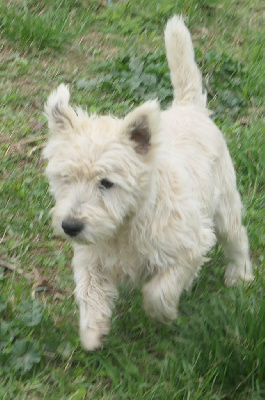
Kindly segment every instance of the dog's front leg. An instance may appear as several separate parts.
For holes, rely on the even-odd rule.
[[[78,302],[80,313],[80,340],[85,349],[91,351],[97,349],[102,345],[104,338],[108,333],[110,328],[110,322],[113,306],[114,308],[114,300],[118,295],[116,287],[108,277],[102,273],[98,265],[93,263],[91,259],[85,258],[76,252],[73,261],[74,274],[76,285],[75,293],[77,304]]]
[[[159,272],[148,282],[142,287],[143,297],[143,304],[146,314],[152,318],[164,323],[168,323],[176,319],[178,310],[178,305],[181,294],[192,282],[202,262],[202,258],[200,261],[194,262],[194,265],[190,265],[185,267],[177,265],[175,267],[171,267]]]

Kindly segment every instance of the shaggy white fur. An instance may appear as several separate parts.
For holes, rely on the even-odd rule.
[[[163,322],[176,319],[179,299],[183,290],[189,286],[204,262],[208,250],[219,240],[229,261],[224,280],[228,285],[253,279],[246,231],[241,222],[241,200],[236,188],[236,177],[228,150],[222,134],[210,119],[206,106],[206,95],[202,89],[201,75],[194,59],[194,53],[190,34],[181,17],[175,15],[167,24],[165,31],[165,43],[175,97],[172,107],[162,112],[157,101],[148,101],[128,114],[123,120],[108,116],[88,115],[80,109],[74,110],[69,104],[69,89],[63,84],[50,96],[45,107],[50,131],[50,137],[44,150],[44,157],[49,160],[46,171],[56,203],[53,212],[53,223],[56,233],[70,240],[74,248],[73,268],[76,285],[75,295],[80,308],[80,336],[86,350],[93,350],[100,346],[108,331],[118,285],[129,281],[142,287],[144,308],[148,315]]]

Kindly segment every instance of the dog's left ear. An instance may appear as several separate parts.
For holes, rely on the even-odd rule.
[[[56,133],[65,132],[73,130],[74,125],[76,118],[76,114],[74,110],[69,105],[70,94],[67,85],[61,84],[55,91],[51,93],[45,105],[45,113],[47,117],[49,126],[51,133]]]
[[[152,100],[154,101],[149,101],[138,107],[126,116],[123,121],[123,125],[122,129],[123,133],[131,140],[134,145],[134,148],[137,153],[142,155],[147,154],[157,133],[159,132],[160,118],[160,108],[159,104],[157,100]]]

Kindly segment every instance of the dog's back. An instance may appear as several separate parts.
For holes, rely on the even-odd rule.
[[[174,90],[174,101],[171,108],[164,112],[162,116],[165,132],[172,132],[167,138],[170,148],[174,147],[182,157],[183,164],[190,172],[190,181],[194,181],[193,194],[196,193],[203,210],[209,217],[212,211],[213,222],[218,241],[223,247],[225,255],[230,262],[226,271],[225,280],[228,285],[240,282],[240,280],[251,281],[253,276],[249,253],[249,248],[246,230],[242,225],[241,218],[241,200],[236,185],[236,177],[231,158],[223,136],[210,118],[206,106],[206,94],[203,90],[201,73],[195,61],[192,41],[190,33],[185,25],[181,16],[173,16],[168,22],[165,29],[165,44],[171,79]]]

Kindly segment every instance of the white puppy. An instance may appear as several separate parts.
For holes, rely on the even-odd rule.
[[[237,189],[234,169],[223,135],[210,119],[206,106],[206,96],[203,92],[201,74],[194,60],[194,53],[190,34],[181,17],[175,15],[167,24],[165,31],[165,44],[174,92],[174,102],[168,110],[162,112],[157,101],[149,101],[138,107],[122,119],[105,116],[89,115],[80,109],[73,109],[69,104],[69,90],[63,85],[50,95],[45,108],[49,124],[50,136],[43,154],[48,161],[46,172],[56,204],[53,210],[53,224],[57,233],[72,241],[74,249],[73,267],[76,286],[75,295],[80,308],[80,336],[85,349],[92,350],[100,346],[109,329],[110,321],[118,286],[125,281],[142,286],[144,308],[148,315],[163,322],[176,319],[179,299],[183,290],[189,286],[206,259],[206,254],[217,241],[222,245],[229,262],[225,275],[225,281],[228,285],[253,279],[247,234],[241,222],[241,202]]]

